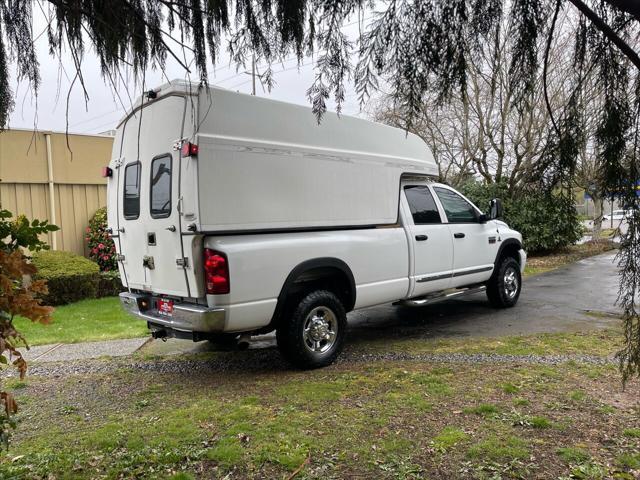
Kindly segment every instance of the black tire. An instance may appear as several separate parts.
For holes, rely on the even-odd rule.
[[[276,331],[277,343],[284,358],[295,367],[303,369],[311,369],[323,367],[333,363],[343,348],[347,326],[345,310],[341,302],[334,293],[324,290],[309,292],[287,310],[287,314]]]
[[[499,261],[495,270],[492,276],[488,282],[486,291],[488,299],[492,306],[498,308],[509,308],[514,306],[517,302],[521,292],[522,282],[519,263],[513,257],[502,257]]]

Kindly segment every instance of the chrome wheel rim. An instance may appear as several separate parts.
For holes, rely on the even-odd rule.
[[[514,298],[518,291],[519,286],[519,282],[516,270],[512,267],[508,267],[505,272],[503,281],[504,285],[504,292],[508,298]]]
[[[319,306],[310,311],[305,320],[303,335],[304,344],[308,350],[314,353],[325,353],[331,349],[336,342],[338,330],[338,324],[336,314],[330,309],[323,306]]]

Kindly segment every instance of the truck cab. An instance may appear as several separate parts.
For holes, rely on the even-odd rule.
[[[502,308],[515,306],[521,291],[521,274],[527,261],[520,234],[499,220],[502,205],[495,199],[486,214],[456,190],[435,180],[437,168],[429,149],[420,138],[397,129],[356,118],[327,114],[319,126],[308,108],[180,82],[172,82],[144,96],[118,126],[108,173],[108,222],[116,247],[121,278],[127,291],[120,295],[123,307],[146,323],[155,338],[178,337],[197,341],[232,336],[246,341],[251,335],[275,331],[281,352],[292,364],[309,369],[330,364],[340,352],[346,335],[346,312],[394,301],[420,305],[464,294],[485,291],[492,305]]]

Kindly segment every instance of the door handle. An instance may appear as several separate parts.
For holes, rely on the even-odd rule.
[[[463,233],[457,232],[459,233],[454,233],[454,237],[457,238],[464,238],[465,236],[465,234]]]
[[[428,236],[426,235],[416,235],[415,238],[416,241],[424,241],[428,240]]]

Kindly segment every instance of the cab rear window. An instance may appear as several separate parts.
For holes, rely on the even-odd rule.
[[[171,185],[172,163],[172,157],[168,154],[154,158],[151,165],[150,213],[153,218],[164,218],[169,216],[171,211]]]
[[[136,219],[139,217],[140,209],[140,178],[141,166],[140,162],[136,162],[125,166],[124,181],[123,215],[125,219]]]

